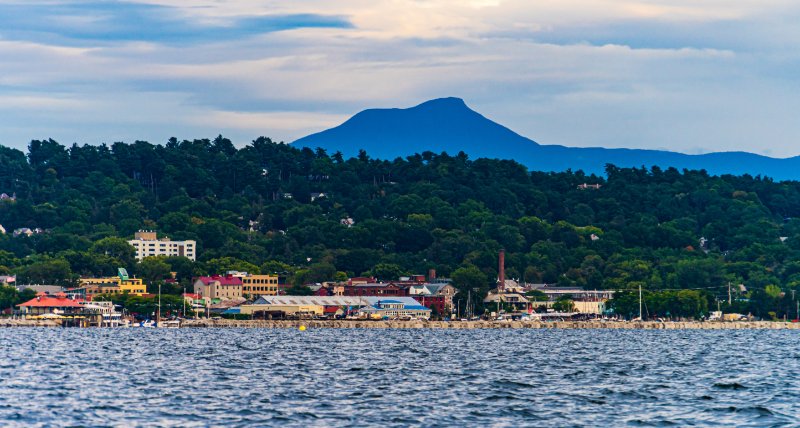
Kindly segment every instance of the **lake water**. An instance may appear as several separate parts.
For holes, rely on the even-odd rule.
[[[0,426],[480,426],[667,426],[705,425],[766,427],[800,424],[800,331],[474,330],[375,330],[167,329],[6,329],[0,329]]]

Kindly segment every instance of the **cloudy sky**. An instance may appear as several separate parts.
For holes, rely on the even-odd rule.
[[[232,0],[149,0],[137,2],[0,0],[0,144],[23,148],[32,139],[53,138],[65,144],[144,140],[163,144],[170,136],[192,139],[225,135],[241,146],[261,135],[286,142],[338,124],[362,109],[374,107],[410,107],[433,97],[461,96],[473,109],[543,144],[670,149],[690,153],[743,150],[780,157],[800,155],[800,7],[798,0]]]

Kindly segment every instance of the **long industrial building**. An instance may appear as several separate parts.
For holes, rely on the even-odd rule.
[[[316,316],[332,313],[330,309],[341,309],[344,313],[357,314],[374,318],[400,318],[404,317],[429,318],[431,313],[430,309],[422,305],[416,300],[410,297],[392,296],[385,297],[363,296],[262,296],[250,305],[241,305],[235,313],[250,315],[261,313],[281,313],[285,315],[291,315],[302,314]]]

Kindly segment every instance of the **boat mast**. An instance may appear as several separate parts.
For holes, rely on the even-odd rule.
[[[160,322],[161,318],[161,284],[159,281],[158,294],[158,313],[156,322],[157,324]]]
[[[641,284],[639,284],[639,320],[642,321],[643,321],[642,314],[642,291]]]

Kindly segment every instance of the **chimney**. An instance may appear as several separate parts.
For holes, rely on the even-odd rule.
[[[499,279],[498,292],[504,292],[505,280],[504,264],[505,258],[505,252],[502,248],[499,253]]]
[[[432,280],[436,279],[436,270],[432,268],[430,268],[428,274],[428,280],[430,281],[434,281]]]

